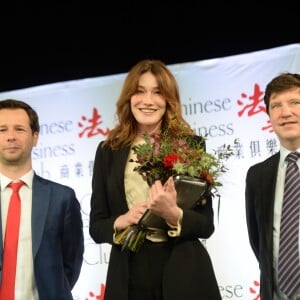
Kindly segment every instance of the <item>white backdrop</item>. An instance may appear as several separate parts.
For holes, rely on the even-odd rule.
[[[208,134],[207,147],[209,151],[216,150],[223,144],[233,144],[233,139],[238,139],[239,143],[235,148],[235,155],[227,161],[228,172],[222,178],[223,186],[220,190],[221,196],[221,204],[219,216],[217,214],[217,202],[215,202],[215,232],[212,237],[204,242],[212,258],[223,299],[231,299],[254,300],[258,299],[259,281],[258,265],[250,248],[247,235],[244,204],[244,184],[246,172],[250,165],[262,160],[279,149],[279,143],[269,125],[263,102],[264,88],[268,81],[282,72],[291,72],[300,73],[300,44],[293,44],[271,49],[227,57],[172,65],[168,65],[179,83],[185,117],[198,134]],[[125,74],[116,75],[62,82],[0,93],[0,99],[13,98],[26,101],[36,109],[40,117],[41,129],[39,142],[33,153],[33,165],[36,172],[40,175],[50,179],[73,187],[81,204],[85,235],[85,247],[84,260],[80,277],[73,291],[74,300],[102,300],[105,286],[105,280],[110,250],[110,245],[96,245],[91,239],[88,232],[92,170],[95,151],[99,142],[105,138],[108,129],[114,126],[115,103],[119,94]]]

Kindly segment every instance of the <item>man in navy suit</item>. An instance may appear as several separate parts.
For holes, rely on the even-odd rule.
[[[298,275],[298,286],[292,296],[288,296],[280,290],[278,282],[278,265],[280,225],[283,197],[285,172],[287,164],[285,159],[290,152],[300,152],[300,74],[283,73],[272,79],[266,87],[264,99],[268,115],[269,115],[272,127],[280,142],[280,151],[267,159],[249,168],[246,178],[246,215],[249,238],[251,246],[259,264],[260,272],[260,292],[261,300],[293,300],[300,299],[300,275]],[[293,254],[299,255],[299,250],[294,247]],[[299,199],[295,199],[295,204],[299,208]],[[300,165],[299,158],[296,164]],[[289,280],[287,277],[283,279]]]
[[[32,168],[31,152],[33,147],[37,144],[39,133],[39,123],[38,116],[34,109],[22,101],[7,99],[0,102],[0,182],[1,186],[0,225],[0,300],[73,300],[71,292],[79,276],[83,260],[84,243],[83,234],[83,227],[80,206],[73,189],[38,176]],[[8,299],[4,294],[3,282],[5,262],[3,252],[3,248],[5,237],[6,220],[10,198],[11,190],[8,186],[11,181],[24,181],[19,193],[21,200],[21,217],[17,253],[17,262],[14,289],[12,298]]]

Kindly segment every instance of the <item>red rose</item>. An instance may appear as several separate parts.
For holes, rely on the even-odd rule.
[[[172,154],[172,155],[165,156],[163,160],[163,163],[164,167],[171,168],[172,168],[175,162],[180,161],[180,157],[176,155]]]

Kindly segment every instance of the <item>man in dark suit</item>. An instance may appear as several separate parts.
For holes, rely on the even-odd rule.
[[[80,206],[73,189],[40,177],[32,169],[31,153],[33,147],[37,144],[39,133],[39,122],[37,113],[27,104],[21,101],[10,99],[0,101],[0,179],[1,189],[0,238],[1,242],[0,253],[0,300],[69,300],[73,299],[71,292],[79,276],[83,260],[84,241],[83,236],[83,227]],[[15,270],[8,270],[10,274],[15,271],[14,281],[11,296],[7,296],[8,290],[5,267],[9,263],[5,259],[5,251],[12,251],[5,247],[5,240],[8,234],[5,233],[11,190],[8,186],[12,181],[20,181],[24,183],[19,192],[21,200],[21,212],[20,225],[17,248],[17,264]]]
[[[246,176],[246,188],[245,192],[247,225],[250,243],[254,253],[258,261],[260,270],[260,292],[261,300],[269,300],[274,299],[287,300],[293,300],[300,299],[300,277],[299,268],[294,279],[288,278],[290,272],[286,272],[283,279],[291,284],[293,280],[295,281],[296,287],[291,295],[287,295],[280,287],[278,279],[278,265],[280,238],[280,229],[284,189],[285,173],[287,166],[286,157],[292,152],[300,152],[300,74],[282,73],[270,81],[266,87],[264,98],[265,105],[274,131],[280,142],[280,151],[262,162],[250,167]],[[299,240],[295,248],[291,251],[290,255],[297,254],[299,259]],[[299,211],[299,196],[298,199],[293,199],[297,206]],[[299,215],[292,222],[298,222]],[[299,168],[300,163],[298,158],[297,164]],[[299,226],[296,227],[299,232]]]

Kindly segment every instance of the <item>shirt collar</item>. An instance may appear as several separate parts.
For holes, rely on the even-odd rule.
[[[34,173],[34,172],[31,168],[31,170],[25,174],[20,178],[19,179],[23,181],[31,190],[32,186],[33,179]],[[12,180],[6,176],[0,173],[0,183],[1,191],[3,191]]]
[[[282,146],[280,146],[280,163],[279,161],[280,166],[283,166],[285,162],[286,158],[288,155],[289,154],[292,152],[293,152],[295,151],[291,151]],[[300,153],[300,149],[299,147],[296,151],[299,153]]]

